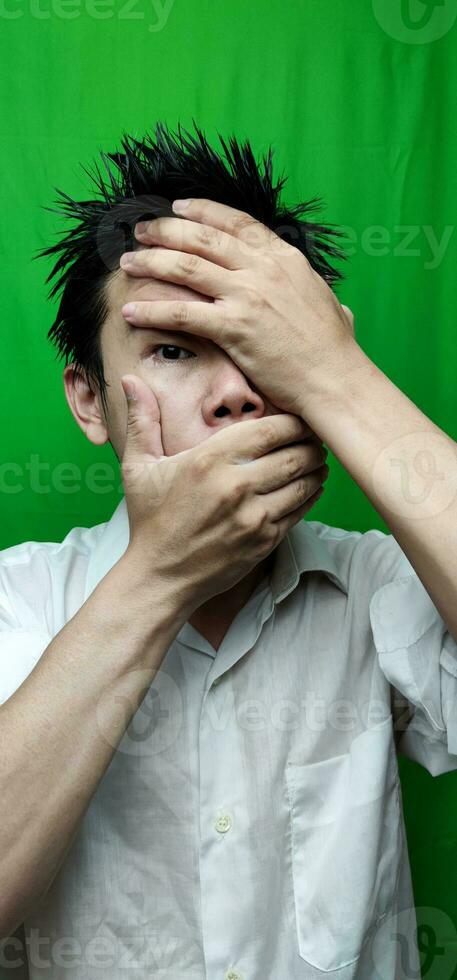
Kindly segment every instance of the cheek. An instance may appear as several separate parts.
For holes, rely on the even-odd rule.
[[[204,396],[204,381],[195,371],[187,377],[177,368],[160,367],[153,370],[126,351],[115,366],[111,364],[105,374],[112,385],[109,396],[110,414],[110,438],[119,455],[122,455],[125,444],[127,407],[120,382],[121,374],[134,373],[154,392],[159,405],[161,421],[162,442],[165,454],[170,456],[196,445],[208,437],[207,428],[204,424],[202,414],[202,400]]]
[[[169,389],[155,392],[159,405],[161,416],[162,439],[165,454],[170,456],[189,448],[195,445],[203,439],[201,414],[199,402],[194,393],[188,396],[185,388],[177,382],[172,393]]]

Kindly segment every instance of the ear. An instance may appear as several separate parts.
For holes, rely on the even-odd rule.
[[[342,308],[345,314],[345,316],[352,334],[355,338],[354,315],[349,307],[342,305]]]
[[[84,377],[77,373],[74,364],[70,364],[65,367],[63,374],[63,381],[66,398],[71,412],[80,428],[91,442],[96,445],[103,445],[108,441],[109,436],[104,417],[99,394],[92,391]]]

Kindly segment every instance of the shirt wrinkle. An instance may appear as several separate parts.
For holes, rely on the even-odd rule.
[[[30,980],[146,980],[159,974],[177,980],[316,980],[330,975],[336,980],[411,980],[404,967],[419,973],[415,908],[403,817],[397,755],[412,758],[434,776],[457,769],[457,645],[396,540],[380,531],[348,531],[315,521],[300,521],[275,548],[271,570],[232,621],[217,651],[188,621],[181,627],[95,792],[65,860],[43,901],[32,910],[24,924]],[[74,527],[62,542],[24,542],[0,552],[0,702],[6,701],[28,676],[50,642],[125,552],[129,542],[128,513],[123,498],[108,521],[91,528]],[[32,943],[35,936],[47,939],[45,969]]]

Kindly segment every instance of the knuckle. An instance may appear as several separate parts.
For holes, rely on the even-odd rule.
[[[243,483],[239,478],[226,485],[223,491],[223,495],[227,502],[238,504],[244,499],[245,495],[246,489]]]
[[[302,470],[302,463],[300,459],[295,456],[292,452],[289,452],[286,457],[285,462],[285,473],[288,478],[292,478],[298,475]]]
[[[161,242],[167,245],[171,245],[174,240],[174,235],[175,229],[170,227],[168,223],[168,219],[160,218],[156,218],[149,226],[147,230],[149,235],[160,237]]]
[[[269,421],[265,421],[265,422],[260,433],[259,432],[257,447],[260,452],[266,452],[274,441],[276,434],[276,429],[273,423]]]
[[[233,229],[236,234],[242,233],[246,230],[248,230],[256,225],[256,221],[249,215],[242,213],[234,217],[233,225]]]
[[[133,435],[139,431],[140,427],[139,422],[137,416],[132,413],[128,413],[127,418],[127,434]]]
[[[187,322],[189,313],[188,314],[187,304],[183,302],[179,301],[175,301],[172,307],[172,315],[174,323],[182,324]]]
[[[252,522],[254,531],[257,535],[265,531],[268,525],[269,521],[269,516],[267,511],[264,506],[260,505],[256,509],[255,515]]]
[[[298,505],[302,503],[307,499],[311,492],[310,487],[310,482],[309,478],[302,478],[297,480],[295,484],[295,488],[297,503]]]
[[[199,256],[192,253],[189,253],[179,260],[179,271],[187,275],[191,275],[195,273],[198,269],[200,264],[200,260]]]
[[[265,273],[267,277],[269,282],[277,283],[282,277],[282,271],[280,267],[273,257],[266,257],[264,261],[265,261]]]
[[[121,467],[122,478],[125,485],[130,484],[138,483],[143,475],[141,461],[132,457],[128,457],[123,460]]]
[[[194,463],[194,469],[195,475],[198,479],[202,479],[207,476],[211,469],[212,463],[211,459],[210,454],[206,452],[202,452],[195,458]]]
[[[198,232],[197,237],[197,243],[203,245],[210,245],[217,244],[218,238],[213,229],[209,226],[202,225]]]
[[[237,507],[233,513],[233,517],[237,533],[242,540],[252,535],[253,526],[252,517],[249,511],[246,507]]]
[[[259,313],[264,309],[264,299],[257,287],[252,281],[246,281],[240,284],[246,301],[244,308],[244,319],[250,323],[253,311]]]

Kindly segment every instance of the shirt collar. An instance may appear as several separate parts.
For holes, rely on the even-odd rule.
[[[348,587],[345,575],[328,543],[325,539],[325,533],[326,525],[319,522],[309,522],[302,520],[289,530],[278,546],[275,553],[275,561],[271,575],[271,586],[274,602],[278,603],[290,593],[297,585],[302,573],[319,571],[323,573],[347,595]]]
[[[318,522],[301,521],[289,530],[276,549],[270,584],[274,603],[281,602],[296,586],[302,573],[310,571],[321,571],[346,594],[348,590],[346,579],[322,532],[326,526]],[[123,496],[109,521],[96,527],[98,534],[89,559],[84,601],[113,566],[123,555],[129,543],[129,526],[126,502]]]

